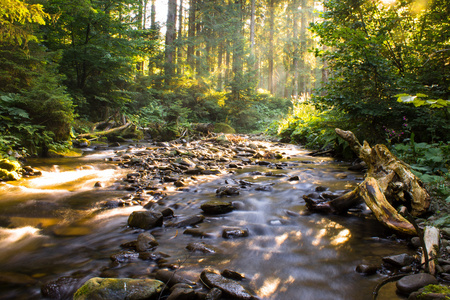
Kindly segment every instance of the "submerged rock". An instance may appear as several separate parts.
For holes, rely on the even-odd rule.
[[[226,278],[212,271],[204,270],[201,274],[201,279],[209,288],[215,287],[223,291],[227,295],[236,299],[242,299],[246,300],[255,299],[255,298],[244,286],[237,282],[231,279]]]
[[[411,256],[405,253],[403,254],[395,255],[391,256],[383,257],[383,262],[388,263],[396,267],[403,267],[409,265],[414,261],[414,257]]]
[[[192,242],[194,243],[189,243],[186,247],[189,251],[194,252],[211,253],[215,253],[216,251],[213,247],[203,242]]]
[[[136,245],[136,249],[138,252],[142,252],[147,250],[150,249],[154,248],[159,245],[159,244],[153,235],[148,232],[142,232],[144,233],[140,233],[137,239]]]
[[[79,289],[78,289],[73,298],[75,300],[89,300],[93,299],[104,300],[114,300],[131,299],[135,300],[146,299],[150,299],[159,295],[164,284],[163,282],[153,279],[141,279],[119,278],[100,278],[96,277],[89,280]]]

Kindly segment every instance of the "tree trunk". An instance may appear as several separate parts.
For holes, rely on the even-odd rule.
[[[177,61],[176,65],[177,71],[176,69],[177,74],[182,74],[182,62],[181,64],[182,58],[182,53],[183,49],[182,44],[183,44],[182,40],[183,36],[182,37],[183,21],[183,0],[180,0],[178,16],[178,25],[177,46]]]
[[[274,21],[275,15],[274,11],[275,9],[274,4],[274,0],[270,0],[269,3],[269,39],[268,44],[269,42],[268,61],[268,89],[272,95],[273,93],[274,95],[274,82],[273,78],[274,72],[274,47],[273,42],[274,44]]]
[[[174,72],[174,54],[175,47],[174,43],[176,35],[176,15],[177,5],[176,0],[169,0],[168,7],[168,16],[167,16],[165,48],[165,70],[166,80],[169,81],[171,76],[173,76]]]
[[[197,0],[190,0],[189,5],[189,16],[188,37],[188,42],[187,59],[188,65],[191,67],[192,71],[195,69],[194,60],[194,41],[195,37],[196,21],[196,9],[197,3],[196,5]]]
[[[348,142],[351,148],[366,164],[368,168],[364,181],[354,190],[328,203],[331,208],[338,212],[345,212],[351,207],[363,200],[372,211],[377,219],[390,228],[402,233],[413,235],[417,234],[414,226],[399,213],[394,207],[399,206],[404,206],[408,208],[413,216],[418,216],[426,212],[430,204],[430,197],[422,183],[411,171],[407,165],[392,154],[385,145],[378,144],[371,148],[365,140],[362,146],[355,135],[350,131],[346,131],[336,128],[336,132],[340,137]]]

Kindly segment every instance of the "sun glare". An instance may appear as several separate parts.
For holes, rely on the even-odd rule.
[[[396,0],[381,0],[382,4],[386,5],[390,5],[388,6],[395,4]]]

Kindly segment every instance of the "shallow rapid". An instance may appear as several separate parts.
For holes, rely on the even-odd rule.
[[[346,299],[372,299],[372,289],[384,277],[380,275],[365,277],[354,271],[359,263],[380,263],[381,257],[409,251],[404,243],[388,236],[385,228],[366,214],[357,214],[344,216],[313,214],[307,212],[302,196],[322,190],[337,194],[354,187],[364,176],[360,173],[348,171],[348,164],[336,162],[333,158],[308,156],[307,151],[297,146],[267,143],[267,149],[283,153],[283,168],[274,168],[269,165],[248,164],[241,168],[223,170],[217,175],[195,175],[184,187],[176,188],[172,183],[163,185],[166,196],[158,203],[172,208],[178,218],[203,213],[199,206],[205,201],[218,199],[215,190],[232,182],[246,181],[249,185],[240,189],[239,195],[219,198],[231,202],[238,209],[226,214],[209,216],[195,227],[209,236],[203,239],[184,234],[185,228],[163,227],[150,230],[160,243],[155,252],[164,253],[167,267],[177,268],[177,273],[195,281],[204,268],[220,270],[231,269],[245,275],[249,288],[262,299]],[[132,257],[120,264],[113,264],[110,257],[123,250],[120,245],[134,240],[142,230],[127,227],[128,216],[134,211],[144,209],[139,205],[107,208],[104,204],[107,200],[126,198],[130,192],[120,187],[120,182],[132,170],[120,167],[118,161],[105,161],[116,154],[112,149],[87,153],[81,158],[31,160],[30,165],[42,171],[43,176],[0,184],[0,299],[42,299],[41,288],[45,283],[60,280],[69,287],[60,297],[70,299],[76,287],[93,276],[134,277],[150,276],[159,266],[155,262]],[[217,252],[210,254],[188,252],[186,245],[195,241],[202,241],[215,248]],[[222,229],[235,227],[248,229],[249,237],[226,239],[222,237]],[[403,299],[395,294],[395,287],[388,286],[382,289],[379,299]],[[297,175],[299,180],[288,180]],[[255,185],[268,188],[255,189]]]

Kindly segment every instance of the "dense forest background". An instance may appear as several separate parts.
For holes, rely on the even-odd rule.
[[[347,145],[338,140],[334,132],[335,127],[352,130],[361,138],[373,142],[382,142],[396,148],[397,154],[406,160],[421,160],[417,170],[432,176],[448,177],[450,117],[450,4],[448,0],[338,0],[313,1],[309,0],[226,0],[169,0],[165,25],[156,21],[155,0],[0,0],[0,153],[7,157],[45,154],[50,149],[65,149],[76,136],[88,132],[95,123],[108,119],[120,124],[131,123],[155,139],[170,139],[178,137],[195,123],[228,124],[239,132],[265,132],[280,135],[284,140],[298,142],[317,148],[339,148],[343,154]]]

